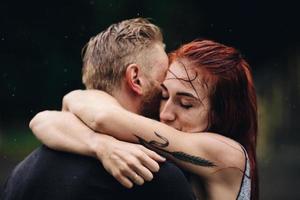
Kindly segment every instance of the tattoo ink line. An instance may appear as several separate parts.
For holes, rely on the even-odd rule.
[[[156,132],[154,132],[155,135],[163,141],[164,142],[160,142],[152,140],[153,141],[148,142],[142,138],[136,135],[135,135],[138,139],[140,144],[141,144],[148,148],[157,152],[166,157],[172,157],[182,161],[190,163],[196,165],[204,167],[215,167],[216,165],[212,162],[203,158],[185,153],[176,151],[177,152],[171,152],[166,150],[160,149],[166,147],[169,145],[169,141],[164,137],[160,135]]]

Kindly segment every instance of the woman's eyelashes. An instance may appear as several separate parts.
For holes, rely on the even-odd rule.
[[[162,91],[161,98],[163,100],[168,100],[169,99],[169,95],[167,93],[163,92]]]
[[[189,109],[193,107],[194,106],[190,103],[188,103],[180,101],[179,104],[182,108],[187,109]]]
[[[192,108],[193,106],[193,104],[188,101],[186,101],[179,97],[178,97],[174,99],[173,98],[173,103],[176,105],[180,106],[182,108],[187,109],[185,110]],[[166,94],[162,93],[161,97],[161,101],[166,101],[170,99],[168,98],[170,98],[168,94]]]
[[[161,96],[161,100],[168,100],[169,97]]]

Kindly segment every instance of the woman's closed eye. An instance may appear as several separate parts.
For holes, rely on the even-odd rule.
[[[181,107],[185,109],[189,109],[193,107],[194,105],[193,100],[191,100],[187,98],[183,97],[179,97],[178,99],[177,97],[177,104]]]
[[[185,109],[189,109],[193,107],[194,106],[190,103],[184,102],[180,102],[180,106],[184,108]]]
[[[163,100],[168,100],[169,99],[169,95],[164,93],[162,93],[161,98]]]

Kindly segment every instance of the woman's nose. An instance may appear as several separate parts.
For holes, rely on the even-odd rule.
[[[162,108],[160,114],[160,118],[161,122],[170,122],[174,121],[176,117],[174,111],[174,109],[172,109],[172,103],[169,99],[166,103],[162,104]]]

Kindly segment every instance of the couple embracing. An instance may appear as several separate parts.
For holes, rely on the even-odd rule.
[[[163,37],[160,28],[141,17],[122,21],[112,25],[91,39],[84,48],[82,79],[86,89],[73,91],[63,97],[62,111],[44,111],[36,115],[30,123],[30,127],[35,135],[44,145],[35,150],[16,167],[8,179],[2,195],[4,199],[135,199],[207,199],[211,200],[258,199],[258,185],[256,161],[257,115],[256,95],[250,67],[236,49],[210,40],[196,40],[181,46],[167,55],[164,49]]]

